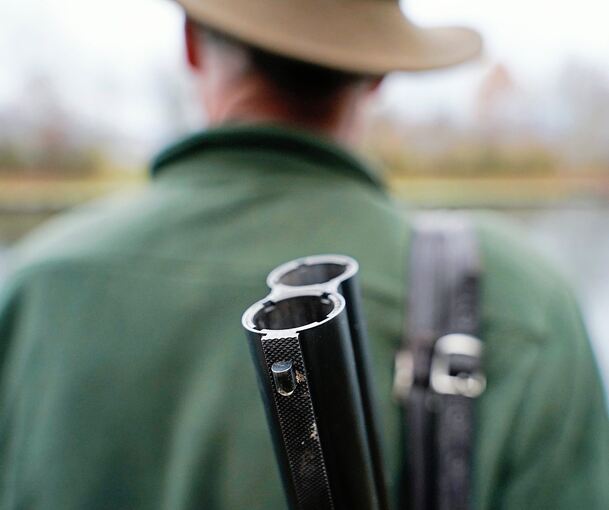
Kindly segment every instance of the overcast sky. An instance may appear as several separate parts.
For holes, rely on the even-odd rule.
[[[158,73],[168,72],[183,73],[181,34],[182,16],[175,3],[168,0],[0,0],[0,108],[22,99],[24,82],[35,73],[52,77],[68,107],[77,114],[109,126],[114,126],[136,136],[159,122],[150,83]],[[457,110],[467,103],[467,95],[494,62],[506,63],[518,79],[536,87],[549,82],[567,59],[575,57],[594,63],[604,69],[609,63],[609,3],[605,0],[420,0],[409,0],[404,4],[407,11],[419,24],[455,23],[473,25],[483,33],[487,44],[486,58],[456,70],[412,75],[395,75],[384,89],[383,103],[412,116],[432,114],[442,109]]]

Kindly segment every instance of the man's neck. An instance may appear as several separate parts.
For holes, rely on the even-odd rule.
[[[297,101],[278,92],[263,84],[252,81],[240,87],[223,91],[221,100],[216,100],[207,106],[210,125],[220,125],[228,122],[247,123],[271,123],[284,125],[309,131],[330,138],[339,143],[349,145],[353,142],[353,136],[355,129],[355,110],[346,98],[329,99],[325,104],[317,102]]]

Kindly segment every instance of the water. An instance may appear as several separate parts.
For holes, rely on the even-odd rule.
[[[0,283],[2,282],[6,269],[6,267],[7,247],[1,244],[0,245]]]

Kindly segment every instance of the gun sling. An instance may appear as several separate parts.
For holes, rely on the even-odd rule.
[[[485,389],[485,379],[481,367],[482,343],[477,337],[479,328],[479,293],[481,268],[475,234],[470,224],[464,218],[434,214],[421,216],[415,223],[408,272],[410,278],[405,331],[402,347],[396,357],[394,391],[403,409],[404,462],[400,487],[400,508],[415,510],[471,510],[471,478],[474,435],[474,408],[476,399]]]

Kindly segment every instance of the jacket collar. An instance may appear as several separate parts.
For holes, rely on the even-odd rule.
[[[359,159],[338,145],[317,135],[305,131],[278,125],[265,124],[263,125],[228,125],[195,133],[184,138],[160,152],[153,160],[151,166],[151,174],[155,178],[162,174],[171,173],[173,167],[179,166],[189,160],[216,156],[220,153],[245,153],[253,151],[275,152],[288,157],[318,163],[321,168],[329,167],[342,173],[347,177],[359,179],[380,190],[385,189],[377,175]],[[197,165],[197,170],[205,173],[204,169]]]

